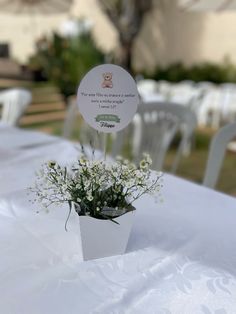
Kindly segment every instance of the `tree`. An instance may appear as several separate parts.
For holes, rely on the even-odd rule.
[[[76,37],[70,38],[63,37],[56,33],[49,37],[45,37],[38,41],[36,53],[29,59],[29,67],[33,70],[37,70],[41,72],[45,78],[57,85],[62,93],[66,98],[71,95],[75,94],[80,80],[91,68],[103,62],[104,62],[104,54],[96,47],[89,31],[77,35]]]
[[[103,10],[107,15],[115,27],[118,33],[121,52],[120,59],[120,63],[123,67],[132,72],[132,54],[134,42],[139,33],[142,26],[144,17],[147,12],[149,12],[152,7],[152,0],[99,0],[101,6]]]

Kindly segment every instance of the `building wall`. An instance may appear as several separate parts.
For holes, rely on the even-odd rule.
[[[113,49],[117,46],[117,35],[111,24],[107,18],[103,13],[97,4],[96,0],[75,0],[70,12],[66,14],[61,14],[44,16],[40,15],[31,16],[27,15],[14,15],[1,12],[1,7],[0,10],[0,42],[8,42],[10,45],[11,53],[12,57],[23,63],[26,62],[29,56],[33,52],[35,47],[34,44],[35,40],[41,36],[46,34],[50,34],[52,31],[59,30],[61,24],[72,16],[77,17],[88,18],[92,20],[94,24],[93,29],[93,34],[99,47],[100,45],[105,51],[109,51]]]
[[[134,66],[138,69],[154,69],[157,64],[167,65],[171,63],[180,61],[188,65],[204,61],[221,62],[227,55],[236,65],[236,12],[218,13],[193,13],[185,12],[177,7],[174,0],[155,0],[155,7],[146,17],[145,23],[135,44],[134,53]],[[34,40],[43,34],[49,34],[53,30],[57,30],[60,26],[62,22],[68,19],[70,15],[81,17],[86,17],[92,20],[94,24],[93,29],[93,33],[98,45],[106,51],[118,50],[117,35],[115,29],[100,9],[96,0],[75,0],[75,4],[71,8],[70,13],[66,14],[45,17],[41,16],[17,16],[0,13],[0,42],[6,41],[10,43],[11,47],[12,56],[21,62],[25,62],[34,49]]]
[[[165,65],[180,61],[187,65],[198,63],[203,61],[222,62],[226,57],[236,64],[236,12],[212,13],[196,13],[185,12],[179,9],[173,0],[157,0],[154,10],[146,18],[146,22],[135,45],[134,63],[135,67],[139,69],[144,68],[143,65],[151,70],[154,68],[157,63]]]

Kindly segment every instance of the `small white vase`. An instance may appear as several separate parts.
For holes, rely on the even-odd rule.
[[[114,219],[118,224],[108,220],[97,219],[89,216],[79,216],[80,226],[81,239],[83,255],[84,260],[96,259],[105,257],[110,256],[123,254],[125,252],[129,237],[134,217],[134,211],[131,211],[119,217]]]

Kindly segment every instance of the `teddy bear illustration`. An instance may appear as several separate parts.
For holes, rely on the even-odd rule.
[[[105,72],[107,73],[103,73],[103,79],[102,88],[112,88],[113,86],[112,77],[112,73],[110,72]]]

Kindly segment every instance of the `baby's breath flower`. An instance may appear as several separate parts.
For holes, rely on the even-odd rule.
[[[126,159],[123,161],[124,165],[128,165],[129,164],[129,160],[127,159]]]
[[[140,168],[144,170],[148,169],[148,162],[147,164],[146,160],[141,160],[140,164]]]
[[[136,165],[134,163],[130,163],[129,168],[132,170],[136,169]]]
[[[73,202],[79,204],[81,209],[78,214],[99,216],[102,207],[106,207],[118,209],[132,204],[137,199],[145,193],[154,194],[157,196],[163,184],[161,179],[162,173],[158,172],[150,172],[151,159],[149,155],[144,154],[144,158],[140,163],[139,167],[137,167],[126,159],[125,160],[121,157],[117,157],[117,161],[113,163],[106,162],[103,160],[90,160],[84,155],[75,163],[69,167],[65,168],[53,161],[44,164],[37,173],[37,184],[30,190],[35,193],[36,199],[42,203],[46,209],[51,203],[56,205],[67,202]],[[94,201],[93,207],[91,208],[91,201]]]
[[[85,181],[84,184],[84,188],[87,189],[88,189],[90,185],[90,181]]]
[[[93,200],[93,196],[90,194],[88,195],[86,196],[88,197],[86,197],[88,201],[92,201]]]
[[[54,168],[56,164],[56,161],[52,160],[48,162],[48,167],[50,168]]]
[[[86,165],[87,161],[88,160],[84,157],[86,156],[81,156],[81,158],[79,160],[80,165]]]

